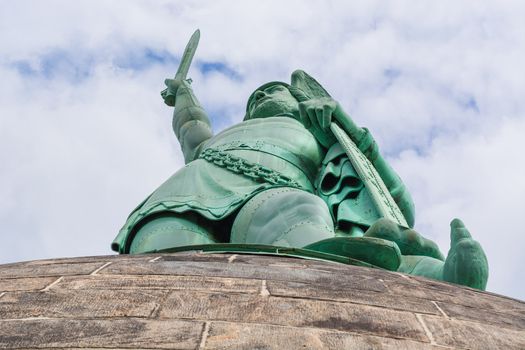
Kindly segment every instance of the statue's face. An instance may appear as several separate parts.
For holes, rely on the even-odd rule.
[[[277,84],[268,87],[262,90],[258,90],[254,93],[253,98],[249,106],[249,112],[250,118],[263,118],[286,114],[297,114],[298,110],[298,102],[290,92],[286,86]]]

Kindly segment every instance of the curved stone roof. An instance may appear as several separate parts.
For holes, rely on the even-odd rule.
[[[445,346],[456,349],[525,349],[525,303],[510,298],[430,280],[380,270],[326,262],[269,256],[220,254],[205,254],[196,252],[158,255],[124,256],[107,256],[46,260],[0,265],[0,348],[48,348],[239,349],[441,349]]]

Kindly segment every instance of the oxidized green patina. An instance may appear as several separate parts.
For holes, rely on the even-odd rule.
[[[414,231],[414,206],[409,193],[401,180],[380,154],[377,146],[368,129],[358,127],[319,83],[303,71],[294,71],[291,83],[273,82],[264,84],[249,97],[244,120],[216,135],[212,134],[208,117],[195,96],[185,76],[199,40],[197,31],[190,41],[175,79],[166,79],[167,89],[161,93],[167,105],[174,106],[173,129],[180,142],[186,164],[148,197],[133,211],[113,243],[112,248],[121,253],[137,253],[194,249],[242,251],[248,250],[370,265],[484,289],[488,278],[487,260],[479,243],[473,240],[461,221],[455,218],[451,224],[451,248],[445,260],[436,244]]]

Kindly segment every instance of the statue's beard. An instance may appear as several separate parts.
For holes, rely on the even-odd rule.
[[[273,99],[262,100],[262,101],[257,103],[251,114],[251,119],[258,118],[265,118],[270,117],[281,116],[286,115],[294,118],[298,118],[298,102],[285,101]]]

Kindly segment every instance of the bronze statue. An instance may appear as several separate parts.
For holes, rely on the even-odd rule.
[[[473,240],[461,221],[455,218],[451,224],[451,248],[445,260],[436,244],[414,231],[414,206],[410,195],[403,183],[381,155],[370,131],[355,125],[352,119],[318,82],[303,71],[298,70],[292,74],[291,83],[277,82],[266,83],[252,93],[248,100],[244,120],[216,135],[212,133],[208,117],[195,96],[186,75],[198,41],[198,30],[190,40],[175,79],[166,79],[167,89],[162,92],[165,102],[174,108],[173,129],[181,145],[186,164],[142,202],[131,214],[111,247],[118,252],[135,254],[189,246],[230,243],[245,245],[261,245],[298,248],[352,258],[380,267],[484,289],[488,278],[487,260],[479,243]]]

